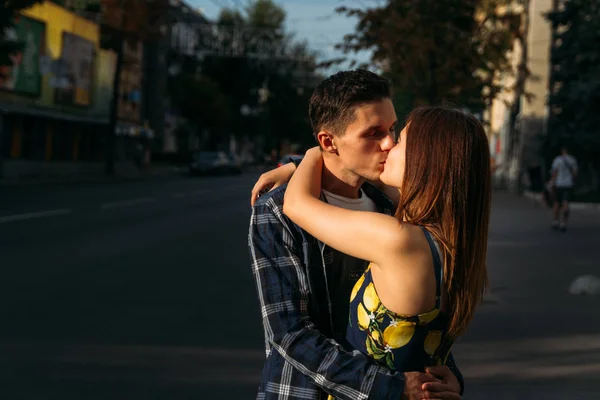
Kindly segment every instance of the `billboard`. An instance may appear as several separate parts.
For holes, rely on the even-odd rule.
[[[22,11],[22,15],[17,19],[12,37],[23,37],[26,45],[21,58],[23,62],[17,66],[18,72],[6,69],[10,78],[0,82],[0,107],[5,104],[13,108],[18,108],[52,112],[100,121],[107,121],[110,114],[110,104],[116,65],[116,55],[113,51],[100,49],[100,27],[95,23],[78,16],[50,1],[44,1]],[[34,63],[24,61],[35,58]]]
[[[116,70],[116,55],[113,51],[100,49],[96,58],[95,78],[94,76],[95,86],[92,104],[92,109],[96,114],[108,116],[110,113],[110,107],[113,91],[113,81]]]
[[[21,44],[23,49],[9,56],[12,62],[11,66],[0,66],[0,89],[3,90],[31,96],[40,96],[42,75],[40,69],[40,57],[45,54],[45,41],[46,26],[43,22],[24,16],[17,16],[14,21],[14,26],[5,30],[5,38]]]
[[[116,61],[116,55],[113,51],[100,49],[100,27],[94,22],[78,16],[50,1],[42,1],[22,11],[22,15],[17,21],[13,37],[20,36],[25,37],[24,43],[40,43],[37,57],[32,57],[36,52],[36,46],[30,45],[24,49],[24,59],[37,58],[39,62],[23,64],[21,67],[28,73],[33,65],[33,73],[27,75],[39,77],[37,86],[20,82],[24,75],[17,74],[8,83],[3,83],[5,91],[0,86],[0,106],[7,103],[10,107],[53,112],[101,121],[108,121]],[[41,32],[38,42],[35,35],[27,39],[27,35],[17,33],[17,27],[23,31]],[[21,25],[24,20],[29,25]],[[28,82],[35,81],[29,78]]]
[[[51,86],[55,87],[54,100],[56,104],[75,106],[89,106],[91,102],[91,94],[93,85],[95,52],[95,47],[94,43],[72,33],[67,32],[63,32],[62,39],[61,64],[62,70],[60,76],[54,76],[50,83]]]

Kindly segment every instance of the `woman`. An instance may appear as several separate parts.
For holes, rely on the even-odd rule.
[[[423,371],[428,366],[444,364],[453,343],[467,328],[487,286],[486,256],[491,197],[491,179],[489,145],[483,127],[475,118],[459,111],[440,107],[427,107],[414,110],[407,118],[407,125],[400,134],[398,144],[390,151],[380,181],[397,192],[398,206],[395,216],[342,209],[319,200],[321,189],[322,158],[318,148],[309,150],[291,179],[285,194],[284,213],[295,223],[319,240],[339,251],[358,258],[371,261],[370,266],[355,285],[351,295],[347,339],[352,346],[396,371]]]

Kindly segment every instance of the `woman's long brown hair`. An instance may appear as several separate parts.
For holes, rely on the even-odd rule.
[[[474,117],[460,111],[444,107],[420,107],[411,112],[407,118],[406,153],[405,173],[401,190],[399,206],[395,216],[401,220],[428,228],[441,245],[444,256],[444,285],[447,295],[447,312],[450,318],[449,335],[456,338],[465,332],[474,315],[476,308],[481,301],[488,284],[486,261],[488,230],[491,205],[491,173],[489,144],[482,124]]]

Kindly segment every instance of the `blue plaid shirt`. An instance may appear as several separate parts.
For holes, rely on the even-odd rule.
[[[285,186],[281,186],[260,198],[253,208],[249,233],[249,245],[253,274],[256,281],[265,335],[266,359],[259,388],[257,399],[326,399],[329,393],[337,399],[382,399],[399,400],[403,392],[404,374],[392,372],[361,352],[345,349],[333,339],[332,305],[327,284],[327,261],[331,256],[331,248],[318,241],[289,220],[282,211]],[[361,189],[376,203],[380,212],[391,215],[393,207],[392,202],[372,185],[365,183]],[[450,354],[448,364],[463,386],[463,379]]]

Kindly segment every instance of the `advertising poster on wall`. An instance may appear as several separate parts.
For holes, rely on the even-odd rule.
[[[55,78],[60,82],[55,84],[55,103],[63,105],[84,106],[89,106],[91,103],[94,72],[94,66],[95,54],[94,43],[74,34],[67,32],[63,32],[61,58],[62,70],[61,76]]]
[[[0,66],[0,90],[33,96],[39,96],[41,89],[40,57],[44,55],[45,51],[45,37],[46,27],[45,23],[23,16],[17,16],[14,21],[14,26],[6,29],[4,33],[7,40],[16,42],[23,46],[21,50],[9,56],[13,65],[5,66]]]
[[[113,90],[113,82],[116,66],[116,55],[113,51],[100,49],[96,58],[96,65],[93,103],[91,108],[97,113],[108,116],[110,112],[110,108]]]

